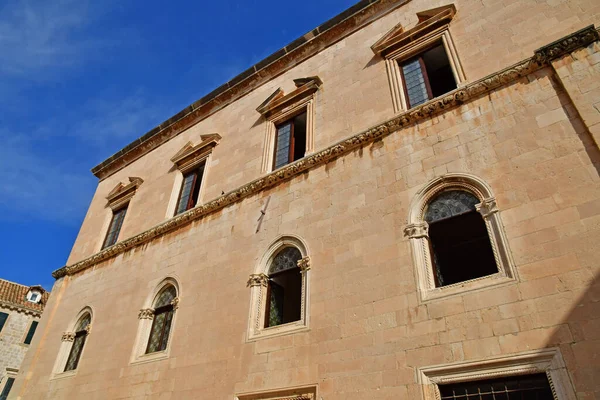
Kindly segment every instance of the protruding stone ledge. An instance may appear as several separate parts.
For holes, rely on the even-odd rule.
[[[304,172],[327,163],[401,129],[455,107],[505,85],[509,84],[548,65],[550,61],[599,40],[600,36],[594,26],[591,25],[537,50],[534,56],[465,86],[413,108],[373,127],[332,145],[325,149],[299,160],[223,195],[205,204],[196,207],[133,237],[117,243],[81,261],[54,271],[52,275],[55,279],[74,274],[147,242],[228,206],[292,178]]]

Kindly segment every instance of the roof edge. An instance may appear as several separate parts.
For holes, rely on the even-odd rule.
[[[315,28],[257,63],[152,129],[91,169],[92,173],[101,180],[113,174],[192,126],[266,83],[270,80],[353,33],[357,30],[412,0],[363,0]]]

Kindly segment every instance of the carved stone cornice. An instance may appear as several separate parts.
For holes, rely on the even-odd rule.
[[[147,319],[152,320],[154,317],[154,311],[156,311],[152,308],[148,308],[146,309],[142,309],[140,310],[138,315],[138,319]]]
[[[252,274],[247,282],[247,287],[261,286],[265,287],[268,285],[269,277],[265,274],[260,273],[262,274]]]
[[[61,341],[64,342],[73,342],[75,338],[75,333],[73,332],[65,332],[62,334]]]
[[[484,199],[480,204],[476,204],[475,206],[477,211],[481,214],[483,218],[486,218],[491,215],[497,212],[498,212],[498,210],[495,198],[491,197],[490,198]]]
[[[375,126],[301,159],[240,187],[213,200],[178,215],[146,231],[117,243],[81,261],[54,271],[52,276],[57,279],[67,275],[72,275],[111,258],[128,250],[146,243],[156,238],[233,204],[290,179],[304,172],[325,164],[401,129],[477,98],[500,87],[511,83],[540,69],[556,58],[560,57],[577,48],[587,45],[598,39],[598,32],[591,32],[594,28],[590,26],[554,43],[571,43],[567,46],[553,46],[552,51],[540,49],[545,57],[531,57],[507,68],[413,108]]]
[[[569,35],[547,45],[538,49],[534,53],[533,60],[539,65],[543,65],[548,63],[553,60],[582,47],[586,46],[593,42],[600,40],[600,35],[593,25],[590,25]]]
[[[310,257],[308,256],[305,257],[297,261],[297,265],[301,271],[303,273],[308,271],[311,267]]]
[[[100,179],[104,179],[138,159],[202,120],[208,117],[304,61],[387,13],[409,2],[411,0],[371,0],[352,7],[317,27],[249,68],[151,130],[92,169],[92,173]]]
[[[410,239],[420,238],[424,237],[428,237],[428,225],[425,221],[420,223],[415,223],[407,225],[404,229],[404,236]]]

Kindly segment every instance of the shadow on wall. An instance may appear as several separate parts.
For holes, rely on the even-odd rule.
[[[598,379],[600,375],[600,273],[594,278],[585,276],[583,271],[590,271],[586,269],[568,278],[580,283],[583,288],[556,294],[548,298],[539,298],[544,302],[537,307],[538,312],[530,317],[542,321],[545,317],[564,313],[564,319],[554,327],[554,332],[546,343],[546,347],[560,347],[570,377],[578,397],[594,396],[594,393],[600,393],[600,383]],[[559,284],[564,285],[561,279]],[[588,287],[584,292],[583,287]]]

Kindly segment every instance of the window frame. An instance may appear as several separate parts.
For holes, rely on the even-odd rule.
[[[247,285],[250,289],[250,307],[247,336],[249,342],[266,338],[290,334],[309,330],[310,302],[310,277],[311,263],[306,243],[299,236],[283,235],[272,242],[255,267],[255,272],[250,275]],[[270,266],[276,255],[286,247],[296,247],[300,252],[302,258],[298,262],[302,281],[300,311],[300,320],[269,327],[265,327],[267,312],[266,308]]]
[[[417,284],[420,302],[426,302],[435,299],[464,294],[465,292],[495,286],[513,283],[517,280],[516,267],[510,251],[508,242],[500,216],[500,212],[490,187],[482,180],[474,175],[463,173],[449,173],[432,180],[416,193],[409,208],[408,223],[404,229],[404,234],[408,239],[412,248],[413,261],[416,270]],[[433,267],[432,256],[427,223],[424,218],[424,214],[429,202],[441,192],[448,190],[461,190],[469,192],[479,199],[480,203],[476,205],[476,209],[483,217],[498,270],[497,273],[440,287],[436,287]]]
[[[51,379],[61,379],[71,377],[77,374],[80,369],[80,364],[84,354],[88,346],[95,314],[90,306],[85,306],[69,324],[69,329],[62,334],[61,339],[61,343],[53,369]],[[85,336],[81,351],[79,353],[77,363],[75,369],[69,370],[65,370],[69,358],[71,354],[72,348],[76,337],[79,332],[85,332]],[[85,329],[77,332],[75,330],[80,322],[86,315],[89,315],[90,322]]]
[[[505,377],[528,374],[545,373],[548,378],[555,400],[577,400],[570,380],[568,372],[559,348],[543,349],[523,352],[514,354],[491,357],[482,360],[464,361],[434,366],[420,367],[417,371],[418,383],[423,390],[424,400],[440,400],[439,384],[446,384]]]
[[[14,385],[15,380],[17,376],[9,375],[7,374],[6,378],[7,378],[2,387],[2,389],[0,392],[0,400],[4,400],[8,398],[8,396]],[[10,383],[10,388],[9,385],[9,381]]]
[[[174,276],[169,276],[158,283],[154,282],[149,283],[154,287],[149,293],[143,305],[138,314],[138,328],[136,337],[130,360],[130,364],[140,364],[162,360],[169,359],[178,317],[178,312],[181,296],[180,279]],[[170,306],[164,306],[157,309],[153,308],[159,296],[167,286],[172,286],[175,288],[176,296],[171,303],[172,313],[172,319],[165,349],[149,353],[146,352],[148,348],[150,336],[154,322],[156,311]]]
[[[421,54],[441,43],[442,43],[456,82],[457,88],[466,84],[466,77],[459,59],[457,53],[448,25],[424,36],[397,50],[385,55],[386,69],[395,113],[405,112],[411,108],[408,98],[404,77],[402,70],[401,64],[421,56]],[[428,79],[426,79],[430,100],[434,99],[429,84]],[[422,105],[427,102],[414,106],[417,107]],[[422,64],[423,70],[427,73]]]
[[[182,172],[182,179],[178,197],[175,207],[175,211],[174,215],[178,215],[187,211],[195,207],[200,201],[200,197],[202,189],[206,167],[206,158],[199,163],[185,172]],[[179,211],[180,203],[182,199],[183,192],[185,184],[185,178],[191,174],[194,174],[194,176],[188,200],[184,210]],[[200,183],[198,189],[198,195],[195,203],[193,194],[196,188],[199,179]],[[201,174],[199,173],[201,169]]]
[[[0,311],[0,314],[6,315],[6,317],[0,326],[0,335],[3,333],[4,329],[8,322],[10,318],[10,314],[3,311]]]
[[[116,209],[113,209],[109,224],[102,244],[101,250],[108,248],[118,243],[120,234],[124,224],[124,221],[126,217],[129,206],[129,202]],[[123,215],[119,223],[119,227],[114,237],[114,241],[108,245],[108,240],[110,236],[114,223],[115,225],[116,218],[122,211]]]

